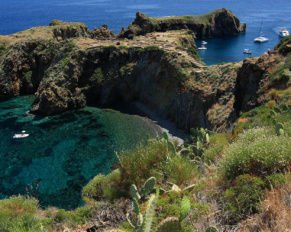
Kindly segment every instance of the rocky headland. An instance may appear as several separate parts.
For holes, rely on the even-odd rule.
[[[230,129],[240,113],[248,110],[269,100],[267,87],[269,83],[268,74],[275,70],[280,63],[285,62],[285,56],[288,52],[284,45],[284,52],[273,51],[271,55],[263,55],[258,58],[248,58],[242,62],[207,66],[200,60],[195,43],[195,39],[207,36],[216,36],[237,34],[245,31],[245,24],[241,24],[237,18],[229,11],[225,9],[220,9],[205,15],[158,18],[151,18],[138,11],[135,21],[129,27],[117,35],[108,29],[106,24],[91,31],[82,23],[68,23],[57,20],[53,20],[48,27],[38,27],[6,36],[0,36],[0,100],[27,94],[35,94],[36,98],[30,112],[50,115],[92,104],[109,106],[120,101],[142,103],[163,118],[174,122],[180,129],[187,130],[192,127],[204,127],[214,130]],[[286,87],[288,82],[280,84]]]

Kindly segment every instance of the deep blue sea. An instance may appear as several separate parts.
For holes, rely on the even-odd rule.
[[[0,199],[16,194],[25,194],[27,190],[33,194],[39,183],[38,197],[43,206],[52,205],[64,208],[73,208],[80,204],[80,192],[83,186],[98,173],[108,173],[112,168],[112,163],[117,161],[114,152],[124,149],[131,149],[148,135],[156,136],[158,130],[152,122],[144,117],[138,116],[126,106],[124,111],[112,111],[93,107],[67,112],[53,117],[41,117],[26,114],[33,102],[33,96],[23,96],[0,102]],[[208,41],[207,50],[199,52],[204,62],[209,65],[224,62],[233,62],[240,61],[248,56],[243,54],[243,49],[247,48],[252,51],[252,56],[258,56],[271,49],[279,42],[278,32],[282,28],[286,28],[291,32],[291,0],[182,0],[178,1],[168,0],[152,1],[130,0],[126,1],[118,0],[0,0],[0,35],[10,34],[36,26],[47,26],[53,18],[65,21],[77,21],[85,23],[91,30],[95,27],[100,27],[105,23],[116,33],[120,33],[121,27],[126,27],[134,20],[136,11],[141,11],[151,17],[155,17],[204,14],[216,9],[223,7],[232,11],[243,22],[247,23],[247,30],[245,34],[237,36],[203,39]],[[258,36],[260,25],[263,19],[263,34],[270,39],[267,43],[257,44],[252,41]],[[31,136],[21,139],[12,139],[14,133],[20,133],[25,129]]]

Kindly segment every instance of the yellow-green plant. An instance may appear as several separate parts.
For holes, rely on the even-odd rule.
[[[181,204],[179,219],[178,217],[172,217],[164,219],[158,226],[156,230],[156,232],[170,232],[168,231],[174,232],[178,232],[181,230],[182,226],[181,224],[183,220],[187,217],[190,211],[191,207],[191,203],[189,198],[187,197],[183,197]]]

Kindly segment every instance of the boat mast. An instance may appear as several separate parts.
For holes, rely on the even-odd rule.
[[[259,37],[263,36],[262,32],[263,22],[263,17],[262,19],[259,32]]]

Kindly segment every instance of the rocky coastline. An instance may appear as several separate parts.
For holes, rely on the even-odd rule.
[[[244,32],[246,26],[239,21],[231,12],[225,9],[220,9],[202,16],[188,16],[173,18],[151,18],[138,11],[135,21],[118,35],[114,35],[105,24],[100,28],[90,31],[83,23],[68,23],[57,20],[53,20],[48,27],[38,27],[7,36],[0,36],[1,51],[0,62],[0,100],[27,94],[35,94],[36,99],[31,109],[31,113],[37,113],[48,115],[56,114],[64,111],[83,107],[92,103],[104,106],[109,106],[121,100],[130,103],[139,101],[162,118],[173,122],[181,129],[187,131],[192,127],[201,127],[217,130],[231,129],[240,112],[248,110],[267,100],[258,91],[267,80],[265,76],[278,65],[274,58],[264,55],[259,58],[249,58],[243,62],[218,65],[208,67],[200,60],[195,43],[195,39],[207,36],[233,35]]]

